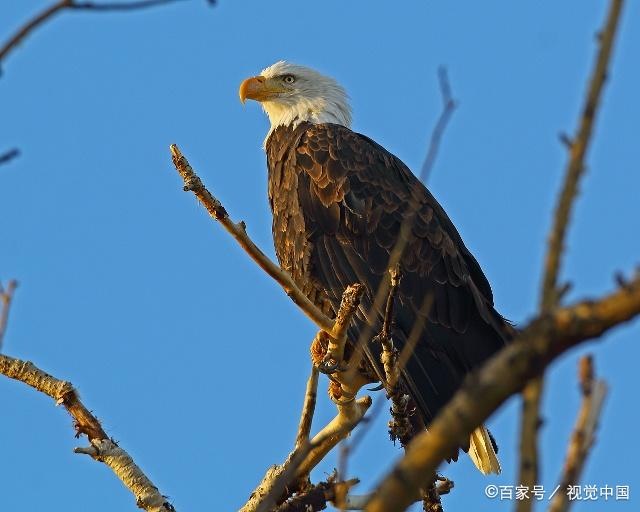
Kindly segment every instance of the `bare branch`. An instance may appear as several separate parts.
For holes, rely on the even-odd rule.
[[[339,413],[330,423],[307,444],[293,450],[282,465],[277,465],[270,467],[260,483],[252,493],[248,502],[241,508],[239,512],[267,512],[273,508],[284,493],[288,485],[302,475],[307,475],[339,441],[345,438],[361,420],[371,404],[371,397],[363,397],[344,406],[338,406]]]
[[[12,51],[37,28],[65,9],[72,10],[101,11],[129,11],[159,6],[171,3],[181,2],[185,0],[141,0],[126,2],[114,2],[100,3],[89,1],[61,0],[46,8],[26,23],[0,47],[0,66],[11,51]]]
[[[439,413],[431,424],[428,432],[417,435],[410,444],[406,454],[384,479],[366,510],[370,512],[390,512],[404,510],[417,496],[425,481],[464,439],[509,397],[520,391],[526,382],[539,373],[556,358],[567,350],[587,340],[599,337],[610,329],[635,317],[640,313],[640,271],[628,285],[597,301],[583,301],[571,306],[557,309],[546,316],[535,320],[523,330],[514,342],[493,357],[478,371],[469,375],[462,387]]]
[[[185,1],[187,0],[141,0],[126,2],[106,2],[78,1],[74,0],[69,7],[72,9],[81,10],[106,11],[128,11],[137,10],[155,7],[178,2]]]
[[[389,270],[390,284],[385,311],[382,329],[376,339],[381,343],[382,349],[381,361],[383,365],[387,387],[387,392],[391,395],[399,380],[399,371],[397,363],[397,359],[398,353],[394,346],[391,336],[391,331],[393,320],[393,310],[398,287],[401,279],[399,268],[397,266]]]
[[[553,308],[557,303],[557,282],[567,229],[572,210],[578,191],[579,182],[585,170],[585,158],[591,139],[594,124],[599,106],[602,90],[608,75],[608,69],[612,53],[613,45],[624,0],[612,0],[606,22],[599,38],[599,49],[589,85],[576,134],[570,145],[570,154],[565,173],[564,183],[556,206],[552,230],[549,237],[544,276],[542,283],[541,304],[541,310],[547,310]]]
[[[16,148],[12,148],[4,153],[0,154],[0,165],[8,163],[12,160],[20,155],[20,151]]]
[[[316,404],[319,373],[315,365],[312,365],[310,376],[307,383],[303,407],[299,424],[298,432],[296,437],[295,448],[299,448],[309,442],[309,436]]]
[[[233,222],[224,207],[205,187],[177,146],[172,145],[171,149],[174,165],[184,181],[184,190],[193,192],[212,217],[223,225],[257,264],[280,285],[294,302],[315,322],[318,327],[330,337],[327,355],[338,363],[342,360],[347,329],[352,317],[356,310],[364,288],[358,284],[351,285],[345,291],[340,309],[334,321],[319,310],[297,286],[289,274],[268,258],[253,242],[246,233],[246,227],[243,222],[237,223]],[[359,361],[356,353],[350,359],[350,366],[354,371],[348,371],[335,378],[341,383],[341,393],[347,399],[338,406],[338,414],[311,442],[311,447],[306,450],[300,445],[292,453],[284,464],[270,469],[253,494],[251,499],[242,510],[246,512],[272,506],[288,484],[296,477],[306,476],[340,440],[344,439],[361,419],[372,401],[368,397],[355,401],[356,392],[367,382],[357,376]]]
[[[624,0],[612,0],[606,22],[599,38],[599,49],[585,99],[583,108],[574,139],[563,138],[569,149],[569,159],[565,172],[564,183],[556,206],[551,233],[550,233],[541,290],[540,309],[543,313],[552,309],[558,305],[562,292],[558,284],[558,279],[566,235],[573,206],[577,196],[579,182],[585,171],[585,158],[590,142],[604,84],[606,80],[615,37]],[[538,482],[538,449],[537,434],[541,424],[540,413],[540,404],[544,386],[543,375],[529,383],[523,393],[522,428],[521,426],[519,483],[530,488]],[[532,500],[519,500],[517,507],[518,512],[529,512],[532,507]]]
[[[360,422],[371,405],[372,401],[369,396],[364,396],[345,405],[337,405],[338,411],[338,415],[313,438],[311,442],[313,446],[308,455],[300,465],[297,471],[298,475],[305,475],[310,473],[338,443],[347,437],[350,433]]]
[[[416,429],[409,416],[415,405],[400,382],[400,376],[404,367],[415,347],[419,333],[413,332],[413,339],[410,338],[403,348],[403,352],[399,354],[393,343],[391,335],[392,330],[394,304],[401,277],[399,267],[397,266],[389,270],[390,280],[389,291],[386,304],[383,325],[381,331],[375,339],[380,342],[382,347],[381,360],[385,375],[385,385],[388,398],[392,404],[390,409],[391,419],[388,424],[391,441],[399,440],[403,448],[407,445],[416,432],[424,428],[422,424]],[[420,322],[416,321],[413,326]]]
[[[435,161],[441,139],[456,105],[451,96],[451,90],[445,68],[441,67],[438,72],[443,100],[443,110],[433,130],[426,158],[419,179],[424,183]],[[387,266],[387,272],[398,266],[410,237],[411,230],[420,206],[419,199],[420,193],[412,193],[406,209],[407,215],[403,218],[398,237],[390,254]],[[365,344],[370,342],[373,333],[374,317],[384,306],[388,296],[390,281],[382,279],[376,292],[373,303],[366,314],[367,322],[361,330],[359,337],[355,345],[354,352],[356,356],[363,351]],[[416,331],[415,341],[418,341],[420,332]],[[420,186],[420,183],[416,183],[416,192]],[[406,358],[410,356],[412,352],[406,352]],[[355,371],[352,367],[350,371]]]
[[[176,145],[171,145],[172,156],[174,165],[184,181],[184,190],[193,192],[212,217],[216,220],[229,232],[256,263],[283,288],[287,294],[318,327],[333,337],[333,320],[328,317],[314,304],[308,298],[297,286],[290,275],[267,257],[248,236],[244,222],[236,223],[232,221],[223,205],[205,187],[200,179],[195,173],[186,158],[182,154]]]
[[[0,306],[1,304],[0,313],[0,352],[2,352],[4,336],[7,328],[9,312],[14,293],[18,285],[17,280],[10,280],[7,284],[6,290],[0,283]]]
[[[347,482],[337,482],[335,472],[324,482],[312,486],[308,489],[277,507],[274,512],[312,512],[324,510],[328,503],[335,501],[337,495],[341,493],[347,492],[349,488],[358,483],[358,479],[354,479]]]
[[[420,172],[419,178],[423,183],[427,183],[429,177],[435,161],[443,134],[454,111],[457,106],[456,102],[453,98],[446,68],[442,65],[438,70],[438,74],[441,93],[443,104],[443,109],[432,132],[428,150]]]
[[[91,446],[86,448],[76,448],[74,452],[87,454],[110,467],[116,475],[134,495],[138,507],[150,512],[175,512],[174,507],[170,504],[125,451],[108,437],[97,418],[84,406],[71,383],[57,379],[39,369],[30,362],[26,362],[0,354],[0,373],[8,377],[22,382],[47,395],[54,399],[56,403],[64,406],[73,418],[77,437],[82,434],[86,435],[90,442]]]
[[[315,401],[315,389],[317,385],[317,373],[312,372],[307,388],[307,392],[295,448],[281,466],[272,466],[240,512],[266,512],[274,507],[293,481],[306,481],[310,472],[342,439],[346,438],[356,425],[361,421],[371,404],[371,397],[365,397],[355,400],[358,390],[366,383],[355,374],[353,381],[345,378],[353,374],[346,372],[341,372],[334,378],[340,382],[340,392],[344,399],[336,402],[338,413],[309,443],[307,439],[311,420],[311,400]],[[340,340],[344,340],[348,326],[357,309],[363,290],[361,285],[351,285],[344,291],[340,307],[330,331]],[[352,358],[348,361],[350,365],[358,366],[359,362]],[[312,344],[312,357],[314,356]]]
[[[15,48],[34,30],[46,21],[50,19],[62,10],[68,7],[71,2],[68,0],[61,0],[46,8],[20,28],[0,49],[0,66],[8,54]]]
[[[540,413],[540,409],[544,383],[543,377],[539,376],[527,383],[522,392],[521,423],[519,450],[519,473],[518,480],[519,484],[529,489],[537,484],[539,472],[538,463],[538,432],[543,423]],[[516,507],[517,512],[529,512],[532,507],[532,500],[518,500]]]
[[[571,438],[568,449],[564,469],[560,481],[560,487],[561,491],[556,493],[549,509],[550,512],[565,512],[570,506],[568,491],[569,486],[576,485],[579,481],[585,461],[594,442],[594,436],[607,392],[607,384],[602,380],[595,380],[592,356],[588,355],[580,359],[579,366],[579,374],[580,386],[583,397],[581,406]]]
[[[344,355],[347,339],[347,333],[349,325],[359,305],[365,288],[358,282],[347,287],[343,293],[340,306],[330,336],[326,353],[318,368],[326,373],[331,373],[337,370],[343,370],[342,366],[344,361]],[[343,390],[347,390],[343,385]]]

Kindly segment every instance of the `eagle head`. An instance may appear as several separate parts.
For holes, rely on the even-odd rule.
[[[302,122],[323,123],[333,123],[351,127],[351,111],[345,90],[332,78],[325,76],[310,68],[283,61],[279,61],[265,69],[257,76],[251,77],[243,81],[239,89],[240,100],[243,104],[248,98],[261,103],[270,120],[271,126],[269,133],[279,126],[297,125]]]

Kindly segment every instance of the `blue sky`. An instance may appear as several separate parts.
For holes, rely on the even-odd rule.
[[[64,13],[40,29],[6,60],[0,82],[0,151],[18,146],[23,155],[0,170],[0,279],[20,279],[3,351],[76,384],[84,400],[179,510],[237,510],[270,465],[282,461],[292,446],[309,366],[308,347],[316,330],[275,284],[263,274],[182,187],[170,161],[168,145],[177,142],[205,182],[237,220],[244,219],[254,240],[273,255],[262,143],[268,122],[255,103],[241,107],[236,92],[241,80],[282,58],[314,67],[337,78],[352,95],[355,129],[372,137],[417,170],[422,162],[430,130],[441,109],[436,67],[446,65],[459,107],[446,133],[429,186],[451,216],[492,283],[499,311],[521,325],[534,313],[550,216],[567,157],[557,133],[573,130],[595,49],[594,36],[602,21],[606,2],[405,2],[400,6],[383,1],[253,2],[235,0],[210,9],[204,1],[185,1],[168,7],[125,14]],[[573,224],[562,276],[575,284],[567,300],[599,295],[613,288],[614,271],[631,272],[640,254],[638,99],[640,87],[640,4],[628,2]],[[5,510],[136,510],[132,497],[105,467],[71,451],[87,441],[74,439],[67,413],[22,384],[0,378],[0,509]],[[584,483],[631,486],[631,501],[580,503],[575,510],[633,510],[640,484],[637,467],[637,360],[640,356],[637,321],[612,332],[606,339],[565,355],[550,371],[544,405],[542,484],[555,487],[579,401],[575,375],[578,355],[594,352],[597,371],[611,386],[598,439],[584,474]],[[514,504],[485,498],[485,484],[516,484],[519,399],[513,398],[488,422],[498,440],[504,472],[500,477],[483,478],[467,459],[442,469],[457,485],[444,502],[446,510],[510,510]],[[386,439],[386,414],[381,414],[349,463],[349,475],[362,478],[361,493],[372,487],[401,452]],[[48,2],[34,0],[4,4],[0,32],[2,41]],[[333,416],[323,377],[315,428]],[[334,454],[314,474],[319,479],[337,463]]]

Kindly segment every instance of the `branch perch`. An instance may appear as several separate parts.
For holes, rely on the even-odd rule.
[[[319,433],[313,438],[311,442],[293,450],[282,465],[275,465],[270,467],[261,481],[252,493],[248,502],[241,508],[239,512],[267,512],[277,505],[278,500],[282,497],[289,483],[309,473],[340,440],[345,438],[361,420],[371,404],[371,398],[367,396],[349,403],[346,410],[340,410],[337,416]],[[349,415],[347,410],[354,413]],[[346,419],[348,414],[350,420]]]
[[[0,282],[0,306],[1,304],[0,313],[0,352],[2,352],[4,336],[7,328],[9,312],[14,293],[18,285],[17,280],[10,280],[7,284],[6,288],[3,288]]]
[[[20,152],[18,148],[13,148],[1,154],[0,155],[0,165],[8,163],[19,156]]]
[[[272,466],[240,512],[266,512],[276,506],[289,485],[295,481],[306,481],[311,470],[343,439],[351,432],[364,416],[371,404],[371,398],[367,396],[355,400],[358,389],[356,381],[345,380],[341,384],[348,399],[336,404],[339,412],[309,443],[307,439],[310,427],[318,376],[315,367],[307,384],[307,390],[295,447],[284,463],[279,466]],[[330,330],[344,346],[348,326],[357,309],[363,290],[362,285],[350,285],[344,292],[340,307],[335,321]],[[337,375],[345,375],[349,372],[342,372]],[[350,365],[355,364],[352,358]]]
[[[508,398],[521,390],[527,381],[538,374],[557,357],[569,349],[585,341],[599,337],[610,329],[627,321],[640,314],[640,270],[626,286],[597,301],[583,301],[569,307],[559,308],[547,316],[535,320],[524,329],[514,342],[494,356],[477,372],[469,375],[462,387],[439,413],[431,424],[428,432],[417,435],[410,444],[406,454],[384,479],[366,508],[367,512],[391,512],[404,510],[417,497],[419,490],[447,457],[479,425]]]
[[[563,186],[556,206],[551,233],[549,238],[541,290],[540,309],[542,314],[558,306],[564,287],[558,287],[558,279],[568,226],[571,214],[578,192],[578,186],[586,167],[584,162],[590,142],[612,53],[614,41],[624,0],[612,0],[606,22],[599,38],[599,49],[574,140],[566,139],[569,155]],[[530,489],[538,482],[538,449],[537,436],[540,423],[540,404],[544,383],[542,375],[525,386],[523,394],[522,426],[521,430],[519,483]],[[529,512],[532,507],[532,500],[519,500],[517,506],[518,512]]]
[[[548,512],[563,512],[569,509],[570,503],[567,489],[572,485],[576,485],[579,481],[586,459],[595,440],[594,436],[607,392],[607,386],[604,380],[595,380],[592,356],[584,356],[579,363],[579,377],[582,396],[582,403],[571,438],[562,475],[560,481],[560,492],[556,492]]]
[[[306,388],[304,401],[297,435],[296,437],[295,448],[299,448],[309,442],[309,436],[316,404],[319,373],[315,365],[312,365],[311,374],[308,380]]]
[[[297,286],[290,275],[266,256],[248,236],[244,222],[235,223],[229,216],[222,203],[208,191],[187,160],[182,154],[176,145],[170,145],[172,157],[176,169],[184,181],[184,190],[193,192],[196,197],[214,219],[218,221],[236,240],[240,245],[259,266],[283,288],[285,292],[318,327],[329,334],[333,338],[339,338],[333,334],[334,321],[327,316],[314,304],[308,298]]]
[[[110,467],[115,474],[134,495],[138,507],[150,512],[176,512],[173,507],[146,476],[129,455],[112,440],[106,434],[97,418],[84,406],[72,384],[58,379],[44,372],[31,363],[0,354],[0,373],[8,377],[22,382],[54,399],[57,405],[62,404],[73,418],[77,437],[82,434],[86,435],[91,445],[85,448],[76,448],[73,452],[87,454]]]

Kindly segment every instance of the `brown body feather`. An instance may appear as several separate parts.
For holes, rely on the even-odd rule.
[[[344,288],[355,282],[361,282],[366,288],[360,312],[350,335],[357,336],[365,322],[364,312],[369,311],[379,284],[386,273],[390,253],[395,244],[412,198],[419,204],[408,243],[400,262],[402,278],[397,297],[392,337],[399,350],[405,344],[427,294],[432,294],[433,301],[417,346],[403,373],[403,382],[417,405],[424,424],[428,424],[461,384],[466,374],[503,346],[511,338],[511,328],[494,309],[491,288],[478,263],[466,247],[454,226],[438,202],[399,159],[371,140],[340,125],[302,123],[295,128],[282,126],[272,132],[266,144],[269,173],[269,199],[273,214],[273,232],[276,254],[281,264],[311,299],[329,313],[337,311]],[[369,342],[367,353],[373,368],[379,367],[379,348]],[[379,329],[384,313],[381,309],[370,318],[376,333]]]

